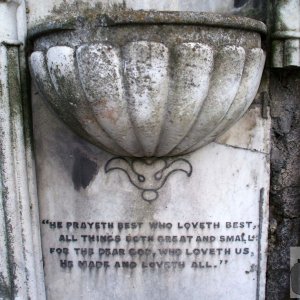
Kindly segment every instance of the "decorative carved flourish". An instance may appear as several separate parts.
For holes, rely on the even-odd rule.
[[[141,195],[143,200],[150,202],[156,200],[159,196],[158,192],[164,185],[170,176],[178,171],[184,172],[189,178],[192,174],[193,169],[191,163],[187,159],[179,158],[139,158],[117,157],[112,157],[105,165],[105,173],[118,170],[124,172],[127,176],[131,184],[135,186],[138,189],[142,191]]]

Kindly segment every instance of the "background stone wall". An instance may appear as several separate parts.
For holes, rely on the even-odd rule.
[[[290,247],[300,246],[300,146],[300,70],[284,70],[280,69],[271,71],[270,86],[272,129],[271,174],[270,211],[269,248],[267,280],[267,299],[272,300],[277,300],[290,299],[289,255]]]

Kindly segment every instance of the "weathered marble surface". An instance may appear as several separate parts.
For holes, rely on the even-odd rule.
[[[28,104],[26,90],[25,52],[24,50],[25,38],[27,30],[26,25],[25,1],[20,0],[0,1],[0,192],[0,299],[44,299],[45,292],[44,287],[41,249],[34,165],[28,122]]]
[[[221,144],[226,144],[235,147],[261,152],[268,154],[270,151],[270,136],[271,118],[262,118],[261,113],[262,109],[260,105],[256,106],[253,105],[245,115],[236,123],[232,127],[219,137],[215,141]]]
[[[77,133],[95,145],[116,155],[136,157],[159,157],[179,155],[189,153],[206,145],[231,126],[245,113],[256,95],[260,82],[265,60],[264,52],[261,48],[261,37],[266,31],[263,23],[245,18],[237,17],[226,17],[214,14],[150,12],[123,12],[97,16],[93,19],[76,24],[72,30],[62,30],[45,35],[44,29],[37,29],[42,36],[34,36],[34,48],[30,58],[31,74],[42,94],[62,119]],[[99,26],[99,18],[103,21],[104,26]],[[141,26],[141,22],[148,26]]]
[[[129,182],[127,176],[122,171],[115,171],[105,174],[104,169],[105,163],[113,156],[90,145],[77,137],[48,110],[37,94],[34,98],[34,121],[39,185],[40,213],[47,293],[48,299],[57,299],[63,295],[64,299],[152,299],[199,299],[200,295],[206,299],[240,299],[241,293],[245,299],[256,299],[257,292],[262,300],[264,293],[268,204],[267,196],[269,183],[268,154],[261,152],[213,143],[194,153],[185,157],[193,167],[193,172],[190,178],[181,172],[173,173],[159,191],[159,198],[150,204],[141,198],[141,192]],[[148,223],[157,221],[173,223],[172,229],[158,230],[155,235],[188,236],[214,236],[218,239],[222,235],[238,236],[244,233],[246,238],[253,235],[260,238],[245,242],[203,242],[198,244],[194,241],[180,245],[180,243],[127,243],[123,240],[126,235],[152,235],[153,231],[148,229]],[[84,257],[76,253],[74,248],[93,248],[95,252],[100,248],[120,248],[125,250],[150,248],[156,254],[155,258],[120,256],[100,256],[96,254],[85,256],[87,261],[109,261],[110,267],[103,269],[90,268],[82,269],[78,266],[78,260],[83,261]],[[197,258],[183,254],[177,258],[172,256],[160,257],[158,248],[181,248],[184,252],[196,248],[220,248],[249,248],[249,255],[201,255]],[[114,229],[106,230],[66,229],[66,222],[88,222],[114,222]],[[185,268],[152,270],[141,266],[142,262],[146,265],[152,261],[185,261]],[[220,222],[220,228],[212,230],[206,229],[189,230],[176,228],[178,223],[197,222]],[[121,242],[108,243],[84,242],[81,236],[85,234],[108,235],[121,235]],[[116,227],[117,222],[143,222],[142,228],[118,231]],[[253,222],[254,228],[226,229],[225,222]],[[121,260],[137,262],[136,268],[115,270],[114,263]],[[210,264],[218,267],[193,269],[190,264],[194,261],[202,261],[202,265]],[[70,268],[61,268],[59,259],[73,261],[74,266]],[[62,222],[63,229],[51,229],[49,222]],[[57,254],[57,248],[69,248],[69,255]],[[75,242],[59,241],[61,235],[69,238],[79,239]],[[265,131],[261,122],[257,122],[255,132]],[[149,172],[149,168],[142,168],[142,171]],[[256,119],[260,120],[260,115],[255,113]],[[55,248],[54,253],[50,253],[50,248]],[[257,138],[262,144],[266,141]]]
[[[27,0],[28,6],[30,11],[28,15],[28,27],[30,28],[41,22],[44,18],[52,18],[60,15],[66,17],[73,15],[77,15],[81,9],[91,8],[95,11],[100,10],[99,5],[101,3],[102,10],[115,5],[136,10],[149,10],[172,11],[202,11],[229,14],[237,14],[252,17],[261,20],[265,20],[266,16],[264,12],[266,1],[264,0],[259,1],[253,0],[240,0],[236,1],[232,0],[207,0],[203,1],[195,0],[150,0],[124,0],[77,0],[68,1],[58,0],[44,1],[43,4],[34,0]]]
[[[290,0],[286,1],[280,0],[276,0],[273,5],[274,19],[274,31],[272,35],[272,67],[279,68],[291,68],[300,67],[300,2],[297,0]]]
[[[124,171],[114,169],[105,174],[107,163],[113,156],[96,148],[72,133],[45,104],[34,87],[33,92],[34,134],[36,150],[42,243],[45,267],[46,290],[48,299],[145,299],[241,299],[264,299],[267,235],[269,172],[269,138],[270,121],[261,119],[260,107],[254,107],[228,132],[224,133],[217,142],[184,157],[185,163],[181,160],[177,167],[186,167],[185,172],[177,171],[171,174],[161,188],[157,190],[158,198],[151,202],[148,196],[141,197],[146,183],[131,180],[138,185],[133,185]],[[199,7],[200,1],[151,1],[152,7],[145,1],[126,1],[128,7],[173,10],[207,10],[232,12],[233,1],[205,1],[205,7]],[[56,1],[49,1],[42,6],[29,0],[29,28],[46,18],[50,19],[59,16],[64,18],[78,13],[80,7],[87,7],[87,1],[77,1],[77,6]],[[127,242],[123,239],[130,234],[134,235],[175,236],[193,236],[191,242],[172,243],[146,242]],[[82,223],[87,221],[94,222],[113,222],[114,229],[103,229],[101,223],[98,230],[74,229],[72,222]],[[182,224],[194,222],[220,222],[220,228],[210,229],[191,229],[178,228],[178,223]],[[121,242],[85,242],[85,234],[99,235],[120,235]],[[231,248],[231,255],[219,254],[193,256],[185,254],[195,249],[218,249]],[[99,248],[124,249],[125,256],[98,256]],[[166,264],[160,269],[150,270],[152,262],[185,261],[185,267],[181,269],[182,264],[176,264],[176,270]],[[116,228],[118,222],[142,222],[141,229],[124,229],[120,231]],[[149,222],[156,221],[172,223],[172,229],[149,230]],[[180,256],[160,256],[159,249],[174,248],[184,251]],[[150,257],[131,257],[128,251],[132,249],[152,250]],[[135,261],[137,267],[130,269],[116,268],[115,261]],[[148,165],[136,169],[148,179],[154,172]],[[195,236],[214,236],[218,241],[196,243]],[[236,239],[242,239],[242,233],[247,241],[221,242],[220,236],[232,236]],[[82,256],[81,251],[73,248],[92,248],[95,254]],[[108,261],[109,267],[96,269],[95,261]],[[236,223],[244,228],[226,228],[226,222]],[[243,254],[234,254],[236,248],[250,248]],[[202,262],[201,267],[196,269],[190,268],[193,261]],[[93,263],[85,268],[77,262],[85,260]],[[100,1],[104,4],[113,4],[119,1]],[[155,171],[164,163],[159,160]],[[95,5],[98,1],[88,1],[91,6]],[[121,165],[129,172],[126,163]],[[57,254],[67,250],[69,254]],[[157,188],[154,183],[149,188]],[[192,173],[187,164],[192,166]]]

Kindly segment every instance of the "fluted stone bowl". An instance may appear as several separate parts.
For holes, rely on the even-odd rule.
[[[265,31],[265,24],[251,19],[239,17],[226,17],[209,13],[132,12],[114,16],[102,16],[91,20],[79,19],[69,28],[57,26],[48,32],[41,30],[34,38],[34,50],[30,58],[31,72],[40,91],[59,115],[72,129],[92,143],[116,155],[137,157],[172,156],[185,154],[195,150],[212,141],[232,125],[244,114],[256,95],[264,66],[265,56],[261,46],[261,36]]]

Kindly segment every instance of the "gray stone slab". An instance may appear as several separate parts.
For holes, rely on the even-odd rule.
[[[268,154],[213,143],[189,155],[184,156],[184,161],[176,161],[167,171],[174,171],[158,191],[158,198],[150,203],[142,198],[143,188],[155,190],[160,186],[152,179],[149,186],[137,181],[126,162],[115,159],[107,163],[113,156],[94,147],[77,137],[48,110],[40,98],[34,96],[34,122],[37,159],[41,225],[47,298],[54,299],[231,299],[264,299],[264,293],[267,234],[269,169]],[[135,162],[136,171],[148,179],[165,163],[159,159],[151,166]],[[164,223],[166,228],[151,229],[150,224]],[[114,163],[126,170],[112,170]],[[148,199],[149,194],[144,194],[144,198]]]

